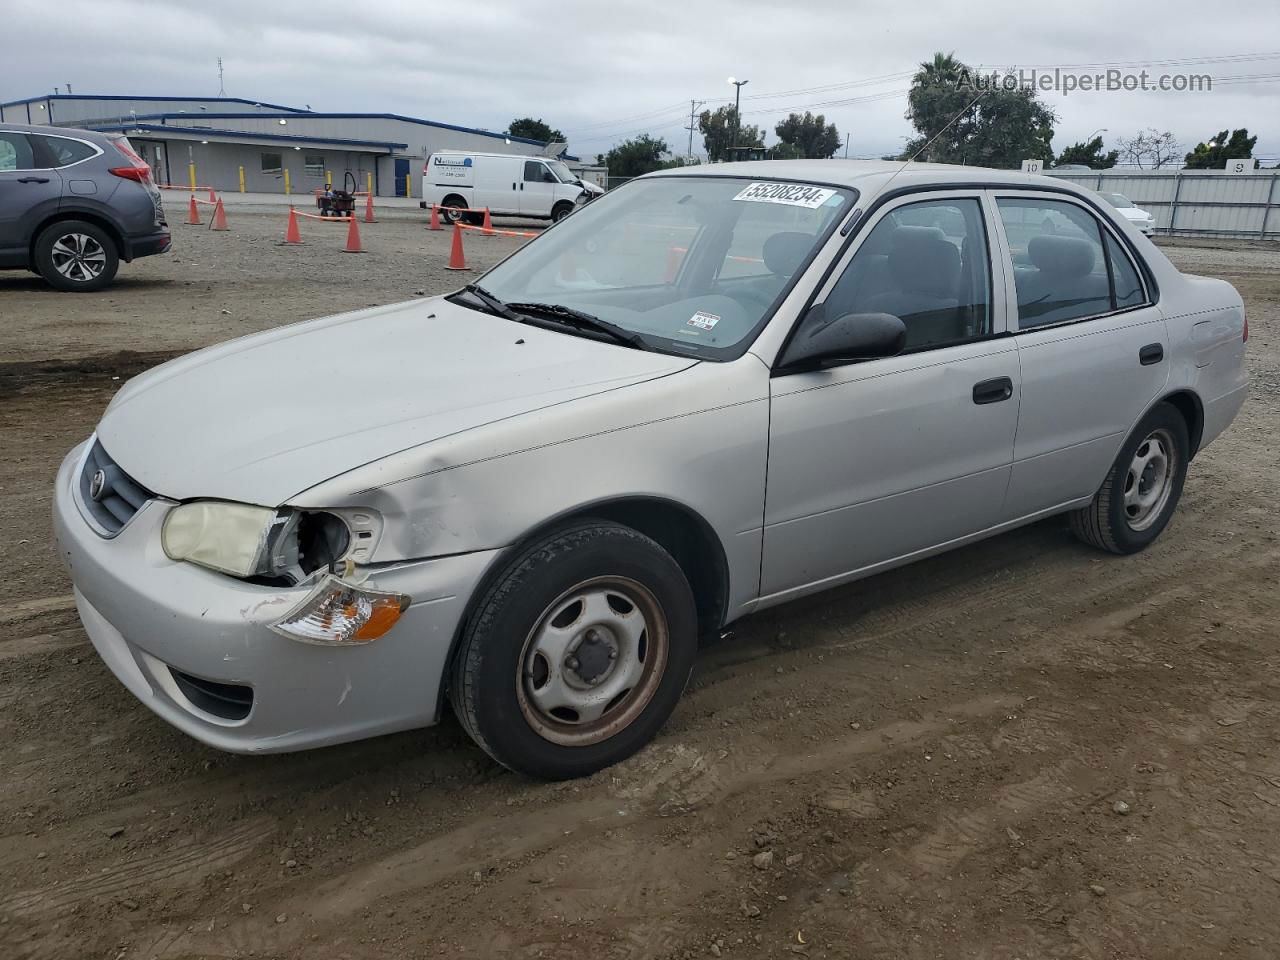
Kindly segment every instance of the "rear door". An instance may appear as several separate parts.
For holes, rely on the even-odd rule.
[[[1010,324],[1015,333],[1022,376],[1022,396],[1006,514],[1011,520],[1050,510],[1095,494],[1131,427],[1163,389],[1169,372],[1167,330],[1146,282],[1120,236],[1083,203],[1059,194],[996,191],[997,223],[1009,276]]]
[[[33,231],[44,218],[58,210],[63,189],[63,178],[43,157],[44,153],[27,134],[17,131],[6,131],[0,128],[0,266],[26,266]]]

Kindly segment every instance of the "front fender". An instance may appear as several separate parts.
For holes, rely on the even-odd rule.
[[[734,616],[757,595],[768,437],[768,370],[749,353],[728,364],[700,364],[676,377],[662,378],[495,423],[391,456],[312,488],[289,502],[303,508],[361,506],[379,511],[385,524],[372,563],[499,549],[508,546],[555,517],[619,498],[646,498],[672,502],[705,519],[722,544],[729,573],[728,613]]]

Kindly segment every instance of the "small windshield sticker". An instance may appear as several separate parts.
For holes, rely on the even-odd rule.
[[[738,201],[776,203],[803,207],[807,209],[817,209],[836,194],[835,190],[798,184],[753,182],[732,199]]]
[[[719,321],[721,317],[701,311],[697,311],[687,322],[688,325],[696,327],[700,329],[707,330],[714,328]]]

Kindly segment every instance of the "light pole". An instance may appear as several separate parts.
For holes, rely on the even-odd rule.
[[[737,138],[740,128],[740,95],[741,87],[749,82],[748,80],[738,80],[731,76],[727,78],[727,82],[735,86],[735,103],[734,126],[731,142],[731,150],[737,147]]]
[[[1098,134],[1108,132],[1108,128],[1099,128],[1089,135],[1086,141],[1085,140],[1086,145],[1092,141]]]

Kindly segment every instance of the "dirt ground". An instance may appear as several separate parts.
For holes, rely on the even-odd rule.
[[[657,741],[628,762],[583,781],[547,786],[503,771],[470,744],[451,717],[434,729],[296,755],[242,758],[203,748],[154,717],[109,675],[78,628],[49,545],[48,487],[62,453],[89,432],[117,381],[162,355],[317,313],[446,289],[442,239],[406,222],[374,225],[364,233],[371,255],[341,255],[339,238],[290,249],[273,243],[282,218],[242,214],[230,235],[178,227],[174,255],[133,264],[113,290],[90,298],[51,294],[30,278],[0,276],[0,532],[7,547],[0,639],[0,947],[5,958],[632,958],[723,957],[942,958],[1275,958],[1280,927],[1280,525],[1275,493],[1280,457],[1280,249],[1262,244],[1182,241],[1165,247],[1184,269],[1230,278],[1243,292],[1250,316],[1252,396],[1230,432],[1195,460],[1176,521],[1149,551],[1131,558],[1103,556],[1074,541],[1061,520],[1047,522],[749,619],[702,651],[688,694]],[[490,262],[508,240],[467,244]]]

